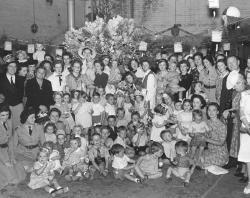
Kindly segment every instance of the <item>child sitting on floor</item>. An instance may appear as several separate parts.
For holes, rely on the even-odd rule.
[[[92,144],[89,149],[88,156],[89,154],[90,166],[90,170],[91,178],[89,179],[94,179],[94,175],[97,170],[101,176],[102,174],[105,178],[108,174],[109,156],[109,152],[107,148],[103,145],[101,143],[101,138],[100,134],[94,133],[92,136]]]
[[[172,174],[179,178],[181,178],[184,182],[184,186],[188,186],[189,184],[190,179],[194,171],[195,166],[193,161],[188,155],[188,143],[184,141],[180,141],[176,143],[175,147],[177,156],[176,157],[172,163],[176,166],[174,167],[170,167],[168,168],[166,176],[167,182],[171,181],[171,176]],[[191,165],[191,169],[190,167]]]
[[[115,179],[119,179],[123,180],[125,178],[136,183],[140,183],[140,179],[136,178],[132,173],[131,175],[131,171],[133,171],[135,161],[129,158],[125,153],[125,149],[122,145],[118,144],[114,144],[111,149],[111,153],[114,155],[112,163],[112,166]],[[131,163],[131,165],[128,164]]]
[[[137,162],[135,168],[136,172],[142,180],[149,179],[156,179],[161,177],[162,175],[162,171],[163,170],[159,169],[159,158],[162,156],[163,152],[163,148],[161,144],[157,142],[153,142],[150,147],[149,152],[149,153],[145,155],[140,157]]]

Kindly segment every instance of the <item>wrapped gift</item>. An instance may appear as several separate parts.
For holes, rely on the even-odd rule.
[[[139,51],[147,51],[147,43],[143,41],[141,41],[139,45]]]
[[[182,53],[183,51],[182,43],[181,42],[178,42],[174,43],[174,52],[177,53]]]
[[[220,43],[222,40],[222,31],[218,30],[213,30],[212,33],[212,40],[211,38],[212,42]]]
[[[28,44],[27,48],[27,52],[30,54],[33,54],[35,51],[35,45],[33,44]]]
[[[5,41],[4,46],[4,50],[7,51],[11,51],[12,49],[12,42],[10,41]]]

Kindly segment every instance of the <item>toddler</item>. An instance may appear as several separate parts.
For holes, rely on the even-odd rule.
[[[169,162],[172,162],[175,157],[176,157],[176,153],[175,148],[176,140],[174,140],[172,133],[173,132],[169,129],[165,129],[167,130],[163,130],[160,135],[162,139],[163,140],[162,145],[164,149],[164,152],[165,156]]]
[[[88,143],[88,137],[84,137],[83,135],[83,131],[84,131],[81,125],[75,125],[73,128],[72,133],[74,136],[80,138],[81,142],[81,146],[80,147],[83,154],[83,155],[87,155]]]
[[[100,132],[101,136],[101,143],[109,150],[110,150],[113,144],[113,142],[112,138],[108,137],[110,136],[110,128],[106,126],[102,126],[101,129],[101,134]]]
[[[129,121],[131,118],[131,114],[133,105],[132,105],[130,96],[127,94],[125,94],[123,107],[125,111],[125,119]]]
[[[79,102],[77,106],[74,110],[75,120],[76,125],[81,125],[84,129],[88,131],[88,130],[92,125],[92,103],[88,102],[87,101],[87,94],[84,92],[82,92],[80,98]]]
[[[141,92],[137,90],[135,93],[134,111],[135,111],[139,112],[141,120],[146,124],[147,122],[147,116],[148,106],[146,101],[145,101],[143,96]]]
[[[160,136],[161,131],[165,129],[165,126],[168,122],[165,117],[166,109],[161,105],[157,105],[154,109],[155,114],[153,119],[152,122],[153,126],[152,127],[150,138],[150,140],[157,142],[162,142],[162,140]]]
[[[129,158],[125,153],[125,149],[122,145],[118,144],[114,144],[111,149],[111,153],[114,155],[112,163],[112,166],[115,179],[119,179],[123,180],[125,178],[136,183],[140,183],[140,179],[136,178],[132,173],[131,175],[131,171],[133,171],[135,161]],[[133,165],[129,165],[130,162]]]
[[[136,128],[136,133],[133,137],[132,140],[133,146],[135,150],[135,154],[140,155],[140,156],[145,155],[147,147],[148,139],[147,133],[146,133],[145,129],[145,125],[142,123],[140,123]]]
[[[170,167],[168,168],[166,176],[167,182],[171,181],[171,176],[172,174],[179,178],[181,178],[184,182],[184,186],[188,186],[189,184],[190,178],[192,175],[194,171],[195,166],[193,161],[188,155],[188,143],[184,141],[178,141],[175,146],[176,153],[176,157],[172,163],[176,166],[172,167]],[[190,168],[191,165],[191,170]]]
[[[93,99],[92,110],[92,124],[93,126],[102,124],[104,121],[105,115],[105,111],[104,107],[100,104],[100,94],[96,92],[94,94],[93,92],[93,97],[92,101]]]
[[[64,131],[62,130],[57,130],[56,134],[57,140],[56,145],[55,143],[55,148],[58,150],[60,158],[59,161],[60,159],[60,164],[62,164],[65,154],[65,148],[69,147],[68,146],[66,140],[66,135]]]
[[[140,157],[137,162],[135,168],[136,172],[142,180],[151,179],[156,179],[162,177],[162,171],[163,170],[159,169],[159,158],[162,156],[163,152],[163,148],[161,144],[157,142],[153,142],[150,147],[149,152],[149,153],[145,155]]]
[[[89,177],[88,168],[88,163],[89,161],[87,155],[82,152],[81,147],[81,139],[78,137],[72,137],[70,141],[70,148],[66,148],[65,151],[65,155],[62,166],[64,170],[65,178],[68,181],[73,181],[82,180],[84,175],[87,179]]]
[[[53,169],[54,167],[54,163],[53,161],[49,161],[49,151],[44,149],[39,154],[38,159],[39,160],[34,163],[33,170],[30,176],[30,180],[28,184],[28,186],[32,189],[36,189],[43,188],[54,197],[58,194],[60,194],[65,193],[69,191],[69,187],[62,188],[54,177]]]
[[[203,119],[203,113],[201,110],[195,109],[192,113],[193,117],[193,121],[191,124],[191,130],[190,135],[192,138],[190,145],[191,147],[191,157],[194,158],[194,156],[198,148],[198,160],[200,160],[200,158],[203,152],[206,145],[206,142],[203,137],[208,136],[209,136],[210,129],[206,123]]]
[[[195,83],[194,84],[194,93],[190,95],[190,99],[195,93],[195,95],[199,95],[203,97],[206,102],[208,102],[208,98],[207,95],[203,90],[203,82],[199,81]]]
[[[116,115],[116,112],[115,99],[113,94],[106,94],[106,98],[107,102],[105,108],[106,117],[110,116],[111,115]]]
[[[50,122],[46,124],[44,128],[45,141],[53,141],[51,142],[56,143],[57,139],[56,138],[56,125],[53,123]]]
[[[109,156],[109,152],[107,148],[101,143],[101,138],[100,134],[94,133],[92,136],[92,144],[89,149],[88,156],[89,154],[90,166],[90,170],[91,178],[89,179],[93,179],[94,177],[95,172],[97,171],[102,175],[105,177],[108,175]]]
[[[134,111],[131,115],[131,120],[128,124],[128,134],[127,134],[129,139],[132,141],[132,139],[136,133],[136,128],[143,122],[140,122],[140,115],[139,113],[135,111],[135,113]]]
[[[190,143],[191,139],[189,135],[187,134],[190,132],[190,128],[192,120],[191,102],[189,99],[185,99],[183,102],[183,112],[180,113],[177,117],[177,121],[178,125],[176,129],[176,138],[180,140],[186,141],[186,142]]]
[[[128,120],[125,119],[125,110],[122,108],[118,108],[117,111],[117,121],[116,125],[117,127],[122,126],[127,126],[128,124]]]

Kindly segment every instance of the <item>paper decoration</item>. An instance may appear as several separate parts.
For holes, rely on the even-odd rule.
[[[230,51],[230,43],[224,43],[223,46],[223,50],[226,51]]]
[[[212,33],[212,39],[211,37],[212,42],[217,42],[218,43],[222,41],[222,31],[218,30],[213,30]]]
[[[182,53],[183,51],[182,43],[181,42],[178,42],[174,43],[174,52],[177,53]]]
[[[11,51],[12,49],[12,42],[10,41],[5,41],[4,46],[4,50],[7,51]]]
[[[208,0],[208,4],[210,9],[218,9],[219,7],[219,0]]]
[[[141,41],[139,47],[139,51],[147,51],[147,43],[143,41]]]
[[[35,51],[35,45],[33,44],[28,44],[27,48],[27,52],[30,54],[33,54]]]
[[[61,49],[56,49],[56,55],[61,56],[62,56],[63,52],[63,50]]]

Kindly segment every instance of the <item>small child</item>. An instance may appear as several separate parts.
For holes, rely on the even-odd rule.
[[[139,155],[141,156],[146,154],[147,145],[148,141],[148,137],[146,132],[145,129],[145,125],[142,123],[136,127],[136,133],[132,139],[132,142],[135,150],[135,154]]]
[[[109,156],[109,152],[107,148],[103,145],[101,143],[101,138],[100,134],[94,133],[92,136],[92,144],[94,144],[90,146],[88,154],[89,155],[90,165],[90,170],[91,178],[89,179],[93,179],[94,177],[95,172],[97,171],[102,175],[105,177],[108,175]]]
[[[166,109],[161,105],[157,105],[154,109],[155,115],[152,121],[153,126],[151,131],[150,140],[157,142],[162,142],[162,140],[160,136],[161,131],[165,129],[165,126],[168,122],[165,117]]]
[[[130,96],[127,94],[125,94],[124,102],[123,107],[125,111],[125,119],[129,121],[130,121],[131,117],[131,114],[133,105],[132,105]]]
[[[123,91],[119,89],[116,91],[116,97],[117,107],[119,108],[123,108],[125,100],[125,96],[124,93],[125,95],[124,91]]]
[[[123,146],[125,149],[129,144],[129,140],[127,138],[127,130],[125,126],[119,126],[118,129],[117,133],[118,135],[114,142],[114,144],[119,144]]]
[[[103,123],[105,116],[105,111],[104,107],[100,104],[100,94],[96,92],[94,93],[93,94],[92,114],[92,122],[93,126],[97,125],[101,125]]]
[[[115,100],[114,95],[109,93],[110,94],[106,94],[106,98],[107,102],[105,108],[106,117],[110,116],[111,115],[116,115],[116,111]]]
[[[82,134],[83,133],[83,129],[81,125],[75,125],[72,130],[72,134],[76,137],[80,138],[81,142],[81,146],[80,147],[82,151],[83,155],[87,155],[88,144],[88,140],[85,136],[84,138]]]
[[[62,169],[60,161],[60,154],[56,147],[55,147],[53,142],[52,141],[48,141],[43,144],[43,149],[47,149],[50,155],[49,156],[49,160],[54,162],[54,168],[50,170],[56,171],[60,173],[62,172]]]
[[[131,115],[131,120],[128,124],[128,134],[127,134],[129,139],[130,139],[131,142],[132,140],[132,139],[136,133],[136,128],[143,122],[140,122],[140,115],[139,113],[135,111],[135,113],[134,111]]]
[[[203,152],[206,145],[206,141],[204,141],[203,137],[208,136],[210,131],[210,129],[205,121],[203,121],[203,113],[201,110],[195,109],[192,113],[193,117],[193,121],[191,124],[191,130],[190,135],[192,138],[190,145],[191,147],[191,156],[193,160],[195,154],[198,148],[198,160],[200,160],[200,158]]]
[[[102,87],[98,87],[97,89],[97,93],[101,94],[100,95],[100,102],[99,103],[104,107],[105,107],[107,102],[106,98],[106,94],[104,88]]]
[[[56,135],[56,125],[53,123],[50,122],[46,124],[44,128],[45,141],[47,142],[48,141],[53,141],[51,142],[56,143],[57,140]]]
[[[145,155],[140,157],[137,162],[135,168],[136,172],[142,180],[151,179],[156,179],[162,177],[162,171],[163,170],[159,169],[159,158],[162,156],[163,152],[163,148],[161,144],[157,142],[153,142],[150,147],[149,152],[149,153]]]
[[[185,99],[183,102],[183,109],[184,111],[179,114],[177,118],[178,125],[176,129],[176,138],[180,140],[186,141],[186,142],[190,143],[191,139],[189,135],[187,134],[189,133],[192,120],[191,102],[189,99]]]
[[[140,183],[140,179],[131,174],[131,170],[132,172],[134,168],[135,161],[129,158],[125,153],[125,149],[122,145],[118,144],[114,144],[111,149],[111,153],[114,155],[112,163],[112,166],[115,179],[119,179],[123,180],[125,178],[136,183]],[[130,162],[133,165],[129,165]]]
[[[174,102],[174,110],[172,115],[173,119],[173,120],[177,122],[177,118],[179,115],[179,114],[183,112],[182,105],[182,101],[180,100],[178,100]]]
[[[86,155],[86,154],[83,153],[81,149],[81,139],[78,137],[72,137],[70,141],[70,148],[65,149],[65,157],[62,166],[64,169],[64,173],[66,173],[65,178],[68,181],[72,181],[82,180],[84,175],[87,179],[89,177],[88,168],[88,159]]]
[[[172,174],[179,178],[181,178],[184,182],[184,186],[188,186],[189,184],[190,179],[194,171],[195,166],[193,161],[188,155],[188,143],[184,141],[178,141],[175,146],[176,153],[177,155],[173,162],[171,163],[175,164],[175,167],[170,167],[168,168],[166,176],[167,182],[171,181],[171,176]],[[190,167],[191,165],[191,169]]]
[[[160,135],[162,139],[163,140],[162,145],[164,149],[164,152],[165,156],[169,162],[172,162],[175,157],[176,157],[176,153],[175,148],[176,140],[173,139],[172,131],[169,129],[165,129],[167,130],[163,130]]]
[[[141,92],[137,90],[136,92],[135,90],[135,95],[134,110],[135,111],[139,112],[141,120],[142,120],[142,122],[146,124],[147,122],[147,117],[148,107],[147,103],[144,99],[144,97]]]
[[[208,102],[208,98],[206,94],[202,89],[203,89],[203,82],[199,81],[195,83],[194,84],[194,93],[190,95],[190,99],[194,94],[202,96],[206,102]]]
[[[113,140],[109,137],[110,135],[110,128],[106,126],[102,126],[101,129],[101,141],[104,146],[109,150],[110,150],[113,145]]]
[[[108,116],[107,120],[110,133],[109,137],[114,141],[117,137],[117,133],[116,120],[116,116],[112,115],[111,115],[109,116]]]
[[[75,121],[76,125],[81,125],[84,129],[88,131],[88,130],[92,125],[92,114],[91,116],[92,110],[92,103],[88,102],[87,101],[87,94],[84,92],[82,92],[80,98],[78,106],[75,108],[74,113],[75,117]]]
[[[38,159],[39,160],[34,163],[32,174],[31,172],[30,179],[30,183],[29,181],[28,185],[31,189],[35,189],[44,188],[46,192],[50,193],[54,198],[57,194],[60,194],[65,193],[69,191],[69,187],[62,188],[54,177],[53,169],[54,167],[54,163],[53,161],[49,161],[49,151],[47,150],[42,150],[39,154]]]
[[[128,120],[125,119],[125,110],[122,108],[118,108],[117,111],[117,121],[116,125],[117,127],[122,126],[127,126],[128,124]]]
[[[39,105],[39,110],[36,117],[36,123],[43,125],[44,125],[49,118],[48,117],[48,108],[44,105]]]
[[[62,164],[65,154],[65,148],[67,148],[66,137],[66,135],[64,131],[62,130],[57,130],[56,134],[57,138],[57,143],[56,141],[55,147],[59,152],[60,159],[59,159],[61,164]]]

